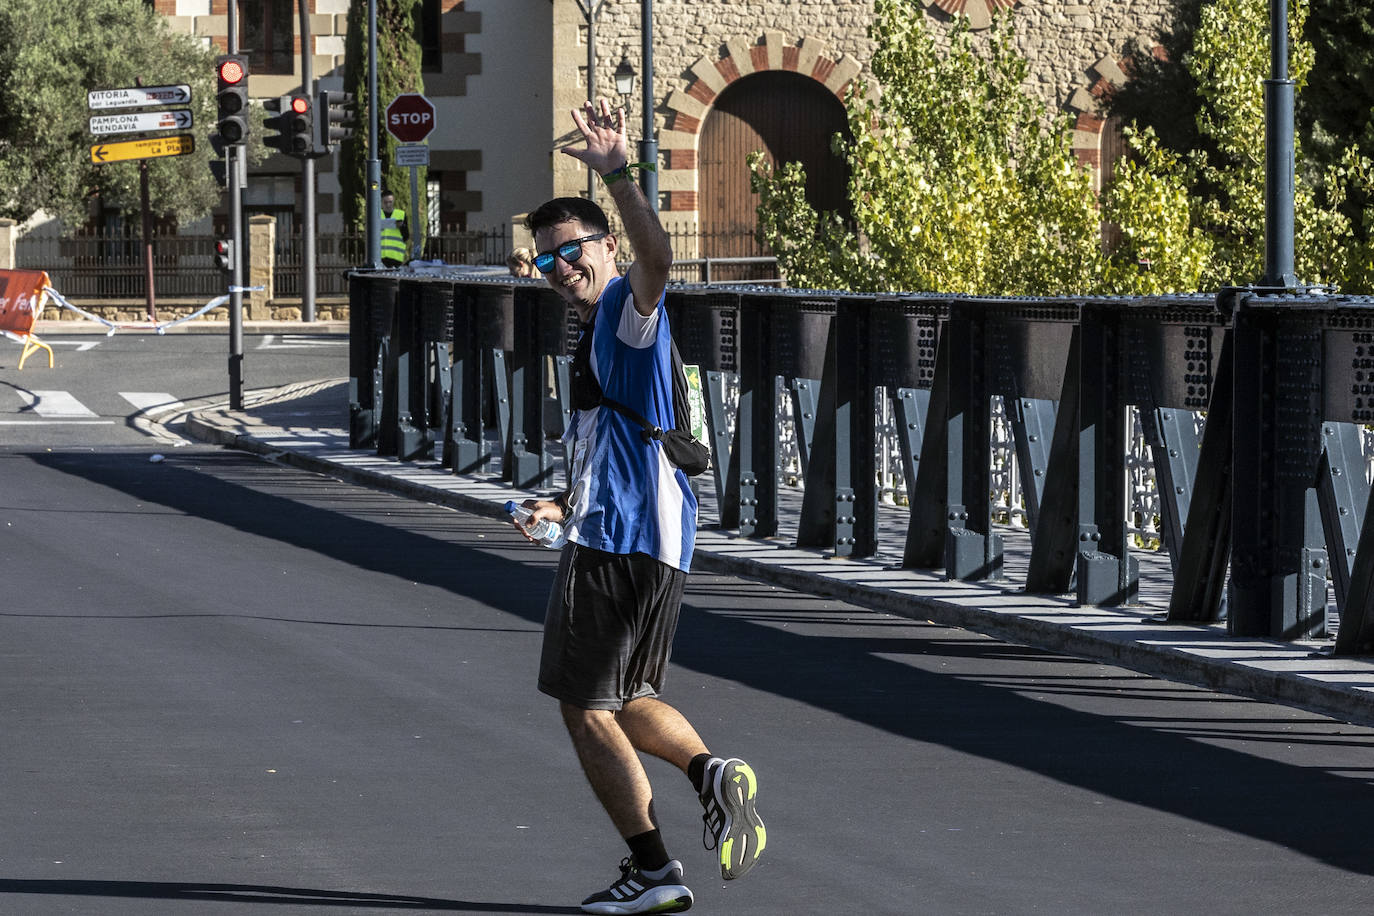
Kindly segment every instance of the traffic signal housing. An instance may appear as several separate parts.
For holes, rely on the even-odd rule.
[[[209,139],[215,158],[209,160],[209,168],[218,186],[226,189],[228,185],[228,163],[225,158],[226,152],[226,145],[220,134],[216,133],[210,135]]]
[[[248,81],[249,73],[247,57],[242,55],[224,55],[216,58],[217,94],[217,131],[225,145],[238,146],[246,143],[248,135]]]
[[[350,137],[353,133],[356,121],[356,113],[353,107],[355,102],[355,94],[334,90],[319,90],[316,111],[317,127],[316,154],[321,156],[329,154],[335,144]]]
[[[220,271],[229,272],[233,270],[233,260],[234,244],[232,240],[215,240],[215,244],[214,264]]]
[[[316,154],[316,114],[311,99],[305,95],[295,93],[264,101],[264,106],[268,111],[278,113],[273,117],[268,117],[264,123],[270,132],[264,139],[265,145],[299,159],[313,158]]]

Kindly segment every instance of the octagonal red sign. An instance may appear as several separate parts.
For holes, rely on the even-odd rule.
[[[396,96],[386,108],[386,129],[399,140],[406,143],[417,143],[425,139],[434,128],[436,122],[434,105],[424,96],[417,93],[409,93]]]

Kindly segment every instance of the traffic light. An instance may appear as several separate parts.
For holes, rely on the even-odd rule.
[[[268,111],[277,112],[277,116],[266,119],[265,124],[270,131],[264,142],[270,147],[297,158],[313,158],[315,154],[315,113],[309,97],[297,93],[264,102],[264,106]]]
[[[234,245],[232,240],[216,240],[214,260],[215,266],[222,271],[229,272],[233,270],[233,257]]]
[[[218,120],[217,131],[224,144],[234,146],[246,144],[248,132],[248,59],[241,55],[224,55],[216,58]]]
[[[333,90],[319,90],[316,112],[318,134],[315,149],[317,155],[328,155],[335,144],[352,136],[355,124],[356,112],[352,109],[356,99],[352,93]]]
[[[228,185],[227,161],[224,157],[226,145],[221,135],[215,133],[210,135],[209,139],[215,158],[209,160],[209,168],[218,186],[226,189]]]

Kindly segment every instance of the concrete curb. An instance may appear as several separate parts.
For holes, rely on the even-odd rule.
[[[1015,643],[1105,663],[1212,690],[1293,706],[1353,723],[1374,726],[1374,659],[1332,657],[1319,651],[1326,643],[1289,643],[1231,638],[1221,625],[1191,626],[1162,623],[1151,608],[1083,608],[1062,596],[1034,596],[983,584],[948,582],[935,573],[892,569],[871,561],[827,561],[820,551],[798,550],[784,543],[742,539],[716,529],[701,531],[693,569],[744,577],[901,616],[962,628]],[[184,417],[188,435],[329,477],[482,516],[504,519],[503,498],[524,498],[525,492],[507,488],[499,501],[426,484],[410,478],[427,472],[452,482],[455,478],[438,467],[391,461],[381,468],[359,467],[281,445],[281,430],[271,427],[248,431],[221,406],[197,409]],[[302,386],[288,386],[273,392],[259,392],[259,403],[270,403],[274,394],[289,400]]]
[[[312,322],[290,321],[244,321],[243,328],[245,335],[287,333],[321,335],[345,335],[349,333],[349,323],[345,321],[322,321]],[[106,336],[110,329],[99,322],[84,319],[74,320],[40,320],[35,323],[33,330],[40,338],[70,334]],[[165,334],[227,334],[229,326],[228,320],[198,319],[165,329]],[[115,331],[120,334],[157,334],[154,329],[134,328]]]

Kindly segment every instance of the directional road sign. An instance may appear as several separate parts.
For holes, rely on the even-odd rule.
[[[178,135],[174,136],[152,138],[97,145],[90,148],[91,161],[96,164],[104,164],[117,161],[186,155],[194,152],[194,139],[192,135]]]
[[[193,115],[190,109],[176,109],[160,111],[127,113],[89,117],[89,129],[92,134],[100,135],[147,131],[170,130],[184,130],[193,127]]]
[[[388,131],[399,140],[405,143],[420,143],[434,128],[436,123],[434,106],[425,96],[414,93],[407,93],[396,96],[388,105],[386,111],[386,126]]]
[[[111,109],[170,104],[185,104],[191,100],[191,87],[185,84],[150,87],[131,87],[106,90],[93,90],[88,92],[88,109],[93,110]]]

